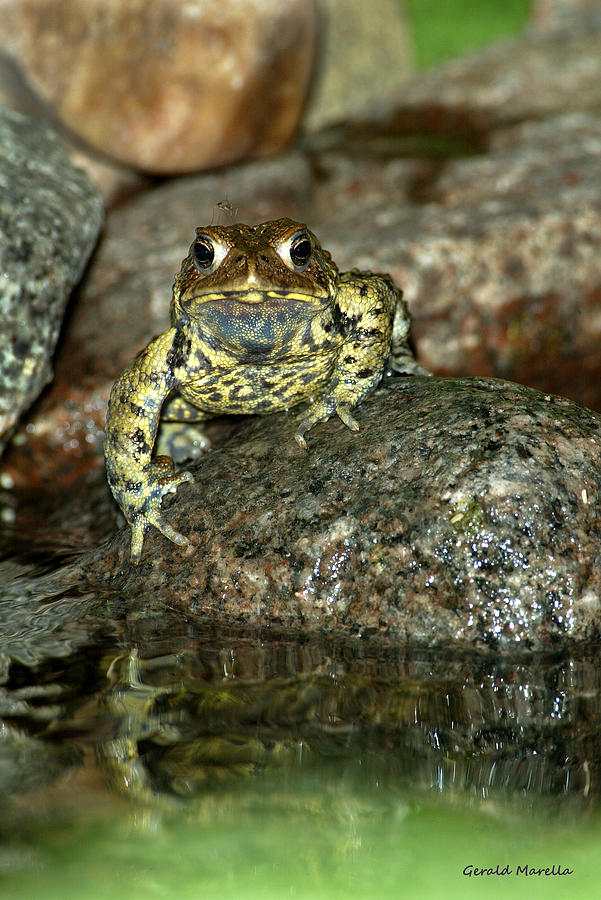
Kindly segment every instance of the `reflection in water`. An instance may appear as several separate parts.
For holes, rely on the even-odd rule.
[[[79,650],[34,663],[11,662],[0,696],[0,895],[9,898],[148,896],[313,896],[399,897],[398,884],[423,876],[422,898],[446,894],[448,877],[460,878],[466,864],[561,865],[576,869],[597,888],[599,872],[593,869],[600,829],[594,812],[599,794],[599,663],[591,656],[513,661],[385,650],[362,640],[352,645],[319,639],[285,639],[193,629],[179,618],[165,623],[159,635],[156,620],[117,621]],[[433,864],[440,869],[439,881],[432,885]]]
[[[578,810],[596,805],[600,786],[599,663],[591,656],[510,662],[489,659],[382,651],[370,644],[339,645],[322,640],[275,640],[205,633],[152,639],[111,657],[110,647],[43,664],[34,671],[18,665],[0,693],[0,713],[4,719],[1,746],[0,791],[14,798],[53,783],[75,768],[101,773],[110,790],[137,803],[166,809],[206,800],[209,794],[260,776],[262,790],[274,777],[279,785],[294,772],[315,773],[337,786],[385,784],[398,795],[418,791],[483,800],[553,798]]]
[[[143,758],[145,792],[189,798],[226,778],[273,769],[334,765],[338,775],[361,765],[364,779],[369,772],[398,786],[465,792],[482,799],[493,793],[554,796],[589,803],[599,794],[598,671],[588,659],[517,665],[469,665],[464,661],[401,660],[322,656],[314,644],[301,648],[286,646],[213,648],[203,657],[204,675],[193,674],[200,658],[174,667],[172,658],[142,674],[136,652],[121,664],[121,678],[104,698],[121,736],[103,745],[104,760],[116,762],[127,739],[127,760],[138,772]]]

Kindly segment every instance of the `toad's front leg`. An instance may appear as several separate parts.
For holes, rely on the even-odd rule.
[[[331,377],[323,395],[315,400],[302,416],[295,438],[301,447],[306,448],[305,432],[319,422],[325,421],[335,414],[353,431],[360,429],[350,410],[380,383],[391,346],[394,312],[399,308],[404,312],[400,292],[388,277],[353,271],[341,276],[338,301],[335,310],[335,320],[343,339]]]
[[[131,562],[137,564],[140,560],[146,528],[151,524],[170,540],[180,545],[187,545],[188,539],[173,528],[161,515],[161,506],[164,495],[175,491],[182,482],[194,480],[189,472],[175,474],[172,459],[163,456],[151,459],[161,408],[165,400],[181,383],[182,352],[185,338],[181,332],[173,328],[151,341],[148,346],[121,375],[113,387],[108,408],[105,433],[105,459],[109,486],[131,529]]]

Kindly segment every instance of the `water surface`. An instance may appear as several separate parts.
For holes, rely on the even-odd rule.
[[[492,656],[471,657],[385,649],[369,642],[343,643],[325,639],[287,639],[265,634],[225,633],[167,617],[164,624],[115,618],[91,638],[32,662],[12,660],[0,696],[0,894],[3,898],[134,897],[430,897],[434,896],[597,897],[601,874],[599,696],[600,668],[594,653],[504,661]],[[507,873],[468,876],[469,865]],[[524,869],[550,869],[548,874],[525,874]]]

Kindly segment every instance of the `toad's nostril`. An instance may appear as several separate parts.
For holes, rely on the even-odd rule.
[[[233,262],[236,263],[238,263],[242,261],[244,257],[242,256],[244,255],[238,255],[238,256],[234,258]]]
[[[261,258],[264,262],[268,263],[269,261],[269,257],[265,255],[261,254]]]

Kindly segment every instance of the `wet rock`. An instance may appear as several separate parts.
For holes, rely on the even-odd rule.
[[[162,0],[151,4],[137,0],[116,3],[43,1],[14,0],[4,3],[0,43],[22,73],[27,85],[42,97],[63,125],[98,151],[134,168],[153,173],[180,173],[223,164],[252,155],[275,153],[292,138],[302,111],[313,66],[316,25],[314,5],[303,0],[244,2],[225,0],[198,0],[194,3]]]
[[[344,635],[375,636],[395,644],[446,645],[501,649],[551,649],[598,637],[601,630],[601,576],[599,498],[601,487],[601,417],[569,401],[499,380],[394,378],[357,409],[363,431],[356,436],[336,421],[316,428],[310,435],[308,454],[294,444],[295,419],[282,416],[253,421],[197,466],[195,484],[181,486],[166,515],[193,543],[185,552],[154,532],[147,535],[141,566],[129,566],[129,534],[125,531],[107,547],[83,558],[81,583],[111,586],[134,615],[160,615],[165,606],[200,620],[308,632],[323,630]]]
[[[102,204],[97,193],[83,173],[71,165],[61,143],[51,130],[9,110],[0,112],[0,263],[3,276],[0,291],[0,306],[2,317],[0,380],[0,440],[5,439],[19,418],[51,378],[51,359],[70,292],[79,279],[96,241],[103,217]]]

